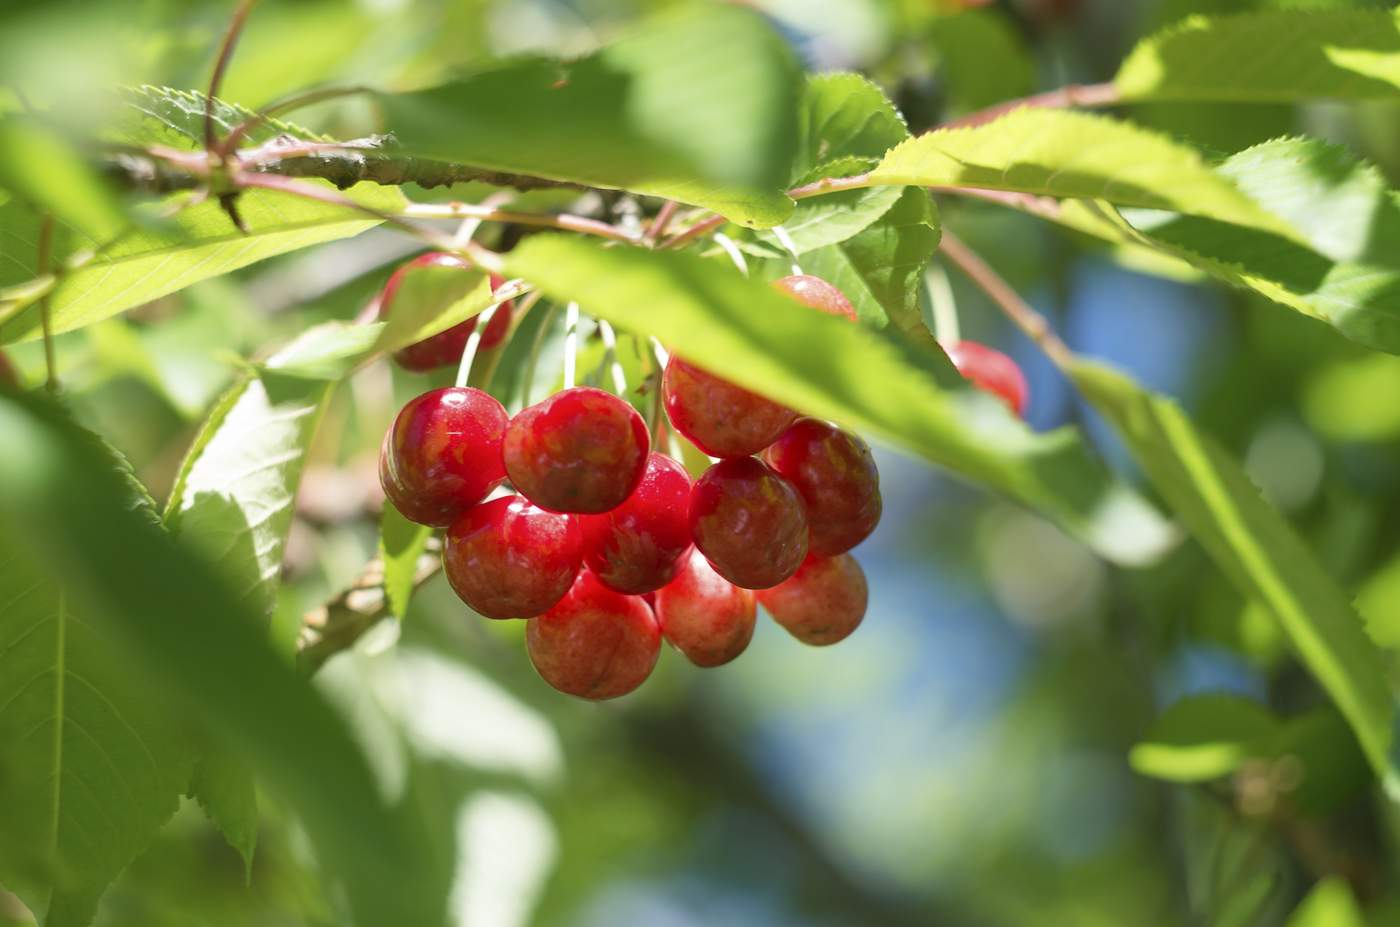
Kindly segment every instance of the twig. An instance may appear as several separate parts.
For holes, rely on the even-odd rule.
[[[1070,85],[1039,94],[1002,103],[964,115],[934,128],[930,132],[983,125],[1019,108],[1093,108],[1110,106],[1120,102],[1120,95],[1115,85],[1110,82],[1103,83]]]
[[[659,241],[680,206],[673,200],[668,200],[662,206],[646,231],[645,238],[653,242]]]
[[[676,248],[717,229],[726,223],[727,219],[722,216],[714,215],[667,239],[658,245],[658,249],[667,249]]]
[[[481,204],[453,203],[411,203],[402,214],[407,217],[433,219],[459,219],[472,218],[488,221],[553,228],[584,233],[630,243],[640,242],[642,236],[602,221],[570,214],[543,214],[508,211]]]
[[[218,153],[226,157],[234,151],[239,141],[248,134],[278,114],[288,112],[294,109],[331,99],[346,96],[374,92],[370,87],[353,85],[351,86],[323,87],[298,92],[273,102],[234,127],[218,146]]]
[[[53,337],[51,314],[51,290],[47,290],[39,298],[39,303],[47,372],[46,387],[52,393],[56,393],[58,389],[56,354]],[[52,214],[45,214],[40,227],[38,240],[36,269],[39,277],[47,276],[50,272],[52,260],[52,241],[55,224]]]
[[[978,255],[964,244],[958,237],[945,228],[940,246],[940,252],[990,297],[1017,326],[1038,344],[1057,365],[1063,369],[1072,365],[1075,359],[1073,353],[1056,334],[1045,317],[1034,309]]]
[[[205,99],[203,132],[205,150],[215,154],[218,150],[213,116],[214,103],[221,86],[222,81],[245,23],[257,0],[240,0],[223,38]]]

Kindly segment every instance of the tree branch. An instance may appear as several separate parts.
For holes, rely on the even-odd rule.
[[[1121,101],[1118,89],[1110,82],[1094,84],[1070,85],[1035,95],[1005,102],[970,113],[937,126],[929,131],[974,127],[990,122],[1014,110],[1022,108],[1094,108],[1114,105]]]

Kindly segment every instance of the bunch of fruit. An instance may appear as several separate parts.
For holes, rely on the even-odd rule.
[[[614,698],[636,689],[653,670],[663,637],[699,667],[719,666],[745,650],[755,629],[757,602],[797,639],[816,646],[840,642],[861,623],[868,599],[865,575],[849,551],[872,533],[882,513],[878,473],[868,445],[855,434],[797,413],[672,355],[660,381],[669,425],[715,461],[695,482],[679,462],[653,450],[644,418],[624,399],[591,386],[568,387],[510,417],[500,402],[478,388],[450,387],[418,395],[399,412],[382,445],[379,474],[386,496],[406,518],[446,530],[443,565],[452,589],[473,611],[492,619],[527,618],[527,653],[542,678],[563,692],[590,699]],[[815,276],[794,275],[773,284],[804,305],[855,321],[855,311],[841,291]],[[400,353],[399,361],[414,370],[454,363],[476,323],[475,318]],[[380,305],[387,312],[404,271],[427,265],[454,266],[449,255],[425,255],[400,270],[386,286]],[[508,326],[496,327],[510,306],[503,303],[482,336],[500,341]],[[487,500],[507,479],[514,492]]]

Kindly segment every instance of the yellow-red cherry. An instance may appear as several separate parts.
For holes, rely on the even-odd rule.
[[[381,483],[387,497],[406,518],[424,525],[447,526],[462,512],[484,499],[506,477],[500,454],[509,416],[499,401],[479,389],[453,387],[429,391],[408,402],[399,413],[382,443],[379,467]]]
[[[847,553],[832,557],[808,557],[792,577],[777,586],[757,593],[758,600],[774,619],[801,642],[816,646],[830,645],[846,638],[859,626],[865,615],[868,599],[868,586],[863,570],[852,556]]]
[[[1023,417],[1029,394],[1029,389],[1025,376],[1015,361],[1001,351],[974,341],[959,341],[944,346],[949,357],[962,375],[978,388],[1001,398],[1017,416]]]
[[[691,494],[689,513],[692,540],[722,577],[746,589],[762,589],[777,585],[797,571],[808,551],[808,522],[802,497],[792,484],[754,457],[723,460],[709,468],[696,482]]]
[[[744,457],[759,453],[781,434],[797,417],[792,410],[697,367],[674,354],[668,361],[663,378],[663,400],[668,417],[673,427],[706,454],[721,458]]]
[[[577,387],[561,391],[518,413],[509,423],[503,445],[504,468],[516,490],[536,505],[551,511],[594,514],[606,512],[619,506],[633,493],[645,472],[650,441],[647,427],[640,414],[622,399],[595,387]]]
[[[848,319],[853,322],[857,320],[857,313],[850,301],[841,290],[820,277],[804,274],[795,274],[775,280],[772,286],[803,304],[828,314]]]
[[[878,470],[869,446],[857,435],[816,419],[804,418],[795,423],[764,453],[764,461],[795,486],[805,502],[809,529],[809,552],[820,556],[832,556],[850,550],[870,535],[880,520],[882,507]]]
[[[574,517],[545,511],[518,496],[504,496],[471,508],[456,520],[447,531],[443,555],[443,567],[452,588],[469,607],[490,619],[527,618],[542,614],[561,600],[579,573],[582,560],[581,534]]]
[[[583,570],[562,600],[546,612],[528,621],[526,636],[528,654],[539,675],[550,685],[564,693],[592,700],[610,699],[632,692],[651,674],[659,655],[661,634],[652,610],[641,597],[624,595],[606,587],[591,571]]]
[[[670,582],[680,568],[683,556],[692,545],[687,514],[692,481],[684,467],[670,457],[653,452],[648,455],[645,472],[635,490],[620,506],[606,513],[579,516],[583,537],[585,563],[605,585],[619,592],[636,595],[655,591]]]
[[[756,599],[753,591],[736,586],[717,573],[708,561],[698,550],[692,549],[674,579],[655,594],[655,613],[664,637],[694,664],[701,667],[714,667],[730,662],[746,649],[753,635],[756,617]]]

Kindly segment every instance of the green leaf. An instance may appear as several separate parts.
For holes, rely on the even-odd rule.
[[[407,611],[414,588],[419,559],[433,533],[431,528],[410,522],[386,499],[381,518],[380,553],[383,564],[383,583],[386,599],[395,618],[402,619]]]
[[[239,208],[250,234],[241,235],[215,201],[188,207],[160,226],[132,231],[105,245],[64,230],[61,240],[69,245],[57,255],[72,266],[52,288],[50,300],[55,333],[80,328],[183,288],[279,254],[354,235],[377,225],[380,220],[357,210],[274,191],[252,189],[239,197]],[[34,278],[40,215],[16,202],[0,204],[0,238],[11,261],[0,262],[0,289],[29,282]],[[34,339],[41,334],[36,292],[8,307],[0,301],[0,343]],[[359,204],[384,212],[397,212],[405,201],[397,189],[362,183],[344,193]],[[79,253],[101,247],[100,254],[84,262]]]
[[[930,41],[938,56],[949,98],[955,112],[971,112],[1003,101],[1027,96],[1034,87],[1033,63],[1025,41],[1004,12],[994,9],[972,9],[955,15],[936,18],[929,25]]]
[[[639,333],[650,334],[684,352],[687,358],[746,387],[820,417],[839,420],[1006,493],[1049,514],[1113,560],[1141,563],[1155,558],[1171,540],[1172,531],[1140,498],[1113,481],[1069,429],[1037,435],[1011,416],[998,401],[969,389],[942,353],[802,307],[757,279],[744,278],[725,264],[688,253],[603,248],[594,243],[558,235],[534,236],[506,257],[509,273],[535,283],[552,299],[579,301],[587,311]]]
[[[1102,116],[1053,109],[1021,108],[985,125],[930,132],[907,141],[888,153],[870,177],[874,183],[970,187],[1061,197],[1102,200],[1120,207],[1142,207],[1203,216],[1292,236],[1290,226],[1259,207],[1227,178],[1212,170],[1196,151],[1157,133]]]
[[[879,327],[889,322],[908,337],[928,343],[933,339],[922,317],[918,296],[923,275],[938,245],[942,232],[936,207],[926,190],[916,187],[904,187],[895,205],[873,224],[845,241],[804,254],[802,268],[831,282],[845,293],[857,310],[861,322]]]
[[[476,270],[457,267],[428,266],[412,268],[405,273],[392,301],[390,315],[375,344],[375,350],[388,353],[435,335],[478,314],[492,302],[492,292],[488,275]]]
[[[239,756],[222,745],[205,746],[203,754],[196,763],[188,794],[197,801],[213,824],[243,859],[246,877],[250,879],[260,820],[254,774]]]
[[[35,397],[0,397],[0,442],[13,451],[0,456],[0,537],[25,537],[25,553],[71,597],[73,609],[115,640],[121,660],[105,648],[104,665],[130,679],[162,684],[163,704],[180,706],[206,721],[297,813],[322,866],[348,898],[357,924],[443,924],[447,877],[425,838],[411,786],[400,807],[391,806],[382,798],[367,763],[339,716],[272,649],[257,621],[217,570],[129,505],[123,481],[70,426]],[[103,809],[79,806],[85,827],[97,826]]]
[[[794,183],[820,166],[846,158],[881,158],[890,149],[909,137],[908,128],[902,116],[878,86],[862,75],[851,73],[832,73],[809,77],[804,88],[800,109],[798,151],[791,179]]]
[[[1396,13],[1376,10],[1278,11],[1219,17],[1192,16],[1140,43],[1123,63],[1114,81],[1123,98],[1136,100],[1270,102],[1327,98],[1350,99],[1385,99],[1400,96],[1400,18]]]
[[[1366,927],[1367,922],[1347,882],[1341,876],[1329,876],[1321,880],[1290,915],[1286,927]]]
[[[1177,782],[1202,782],[1234,773],[1246,760],[1265,754],[1270,742],[1280,732],[1280,724],[1270,712],[1255,701],[1231,694],[1210,693],[1187,697],[1173,704],[1153,724],[1143,741],[1134,746],[1129,755],[1130,766],[1140,774]]]
[[[1139,388],[1124,376],[1100,365],[1081,361],[1069,372],[1081,391],[1115,426],[1150,479],[1209,555],[1243,595],[1258,601],[1270,609],[1301,659],[1350,724],[1370,762],[1392,796],[1400,796],[1392,742],[1396,708],[1379,651],[1364,632],[1362,622],[1349,601],[1282,515],[1266,503],[1239,465],[1209,437],[1199,432],[1176,404]]]
[[[846,240],[865,229],[887,212],[900,196],[901,187],[878,186],[829,193],[799,201],[793,212],[782,225],[798,255]],[[810,183],[820,179],[852,176],[868,170],[875,163],[870,159],[847,157],[824,165],[796,181],[795,185]],[[774,233],[766,230],[746,231],[746,237],[765,243],[769,249],[787,253],[785,246]]]
[[[56,219],[102,241],[115,236],[130,223],[113,190],[98,177],[65,139],[36,120],[16,116],[0,117],[0,186],[24,198],[35,208],[53,214]]]
[[[797,69],[784,42],[756,13],[726,6],[692,7],[656,18],[637,33],[575,62],[533,59],[515,61],[429,89],[380,96],[387,126],[407,154],[600,187],[657,195],[716,210],[741,224],[769,226],[785,220],[793,205],[782,191],[791,167],[799,86]]]

